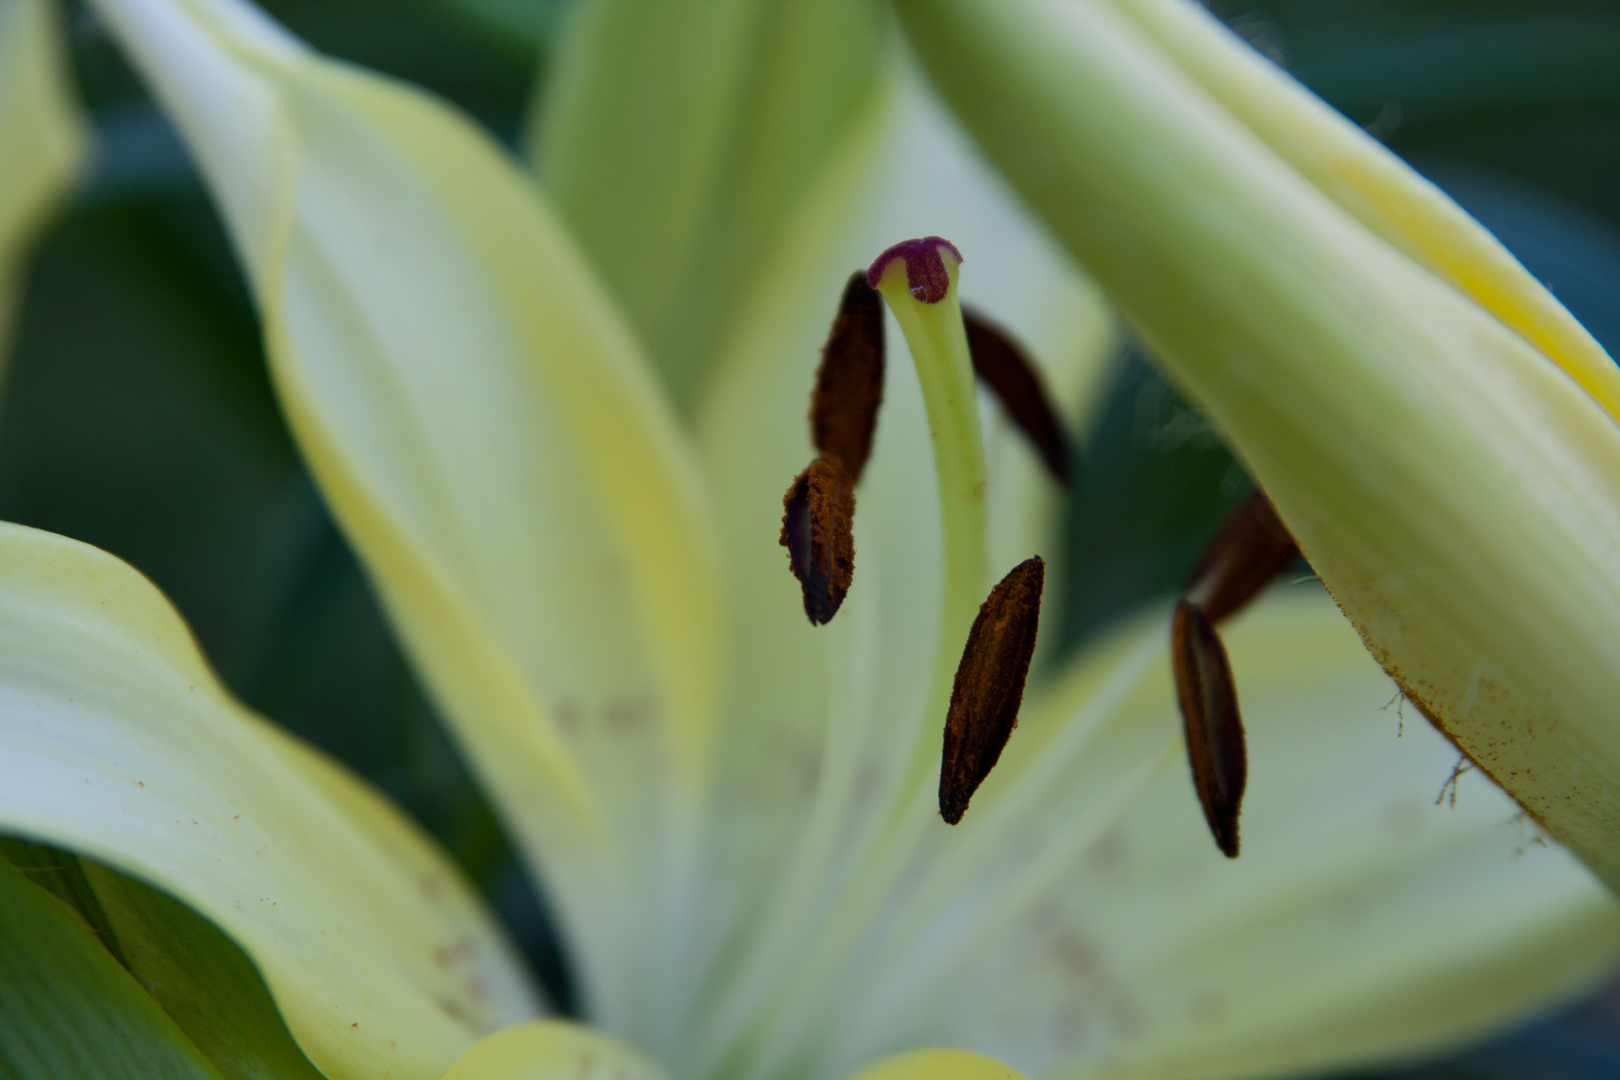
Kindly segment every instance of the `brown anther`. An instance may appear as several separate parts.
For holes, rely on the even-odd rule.
[[[1045,564],[1037,555],[1018,565],[991,591],[974,621],[957,671],[944,730],[938,809],[947,824],[960,822],[972,796],[997,762],[1015,726],[1036,639]]]
[[[865,271],[856,270],[849,279],[819,364],[810,410],[811,435],[817,450],[840,458],[852,484],[858,483],[870,452],[884,382],[884,332],[883,309],[880,294],[866,283]]]
[[[1257,491],[1230,516],[1196,562],[1172,625],[1172,660],[1194,783],[1207,820],[1220,849],[1232,859],[1238,855],[1238,821],[1247,770],[1244,733],[1229,662],[1214,626],[1243,608],[1299,556],[1297,545],[1263,492]]]
[[[1234,682],[1226,652],[1210,620],[1197,605],[1183,600],[1174,612],[1172,632],[1172,662],[1195,789],[1218,848],[1231,859],[1239,854],[1239,816],[1247,775],[1245,737],[1239,714]]]
[[[867,283],[865,271],[856,270],[847,283],[819,365],[810,408],[811,435],[820,456],[794,480],[783,498],[784,514],[779,542],[788,549],[792,571],[800,582],[805,612],[813,625],[828,623],[841,605],[852,581],[854,554],[853,536],[854,490],[869,456],[883,388],[884,366],[883,310],[879,293]]]
[[[975,313],[964,308],[963,317],[972,364],[976,374],[999,398],[1010,417],[1031,441],[1054,477],[1066,487],[1072,480],[1072,449],[1066,430],[1039,377],[1023,350],[1001,329]]]
[[[839,609],[851,584],[854,558],[852,527],[854,510],[853,483],[837,457],[824,453],[797,476],[785,494],[780,543],[788,549],[791,568],[801,585],[805,612],[812,624],[825,624]]]
[[[1199,606],[1212,624],[1218,624],[1241,609],[1294,562],[1299,553],[1295,541],[1263,492],[1257,491],[1230,516],[1200,556],[1189,577],[1184,595]]]

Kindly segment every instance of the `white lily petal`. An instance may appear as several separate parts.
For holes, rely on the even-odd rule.
[[[1260,110],[1249,67],[1205,59],[1182,69],[1183,29],[1153,24],[1165,47],[1113,3],[951,0],[900,6],[913,39],[960,115],[1231,440],[1377,658],[1461,747],[1610,883],[1620,888],[1620,807],[1607,794],[1620,777],[1620,728],[1611,721],[1620,675],[1607,649],[1620,619],[1620,427],[1598,401],[1620,401],[1620,371],[1601,363],[1554,302],[1421,181],[1397,184],[1385,151],[1297,102]],[[1283,133],[1312,147],[1283,156],[1266,139]],[[1355,214],[1339,203],[1372,202]]]
[[[961,825],[920,868],[909,905],[896,916],[913,951],[875,953],[859,1013],[842,1017],[864,1033],[843,1043],[848,1053],[945,1038],[1002,1058],[1033,1074],[1180,1080],[1278,1076],[1367,1065],[1444,1048],[1584,988],[1620,959],[1620,907],[1568,852],[1542,844],[1508,797],[1479,775],[1461,779],[1456,801],[1437,802],[1458,755],[1410,709],[1404,725],[1393,688],[1331,603],[1314,588],[1274,593],[1225,632],[1248,733],[1250,774],[1240,858],[1225,860],[1209,836],[1180,751],[1180,724],[1166,655],[1167,619],[1156,616],[1089,659],[1026,711],[1026,719]]]
[[[715,574],[695,468],[630,335],[530,182],[472,123],[410,88],[314,57],[235,0],[102,0],[99,7],[178,121],[226,215],[256,289],[278,392],[307,462],[376,582],[405,643],[535,867],[543,867],[580,949],[585,998],[611,1016],[645,990],[616,964],[656,938],[661,882],[690,841],[686,834],[707,781],[719,643]]]
[[[44,0],[0,0],[0,160],[5,163],[0,189],[0,352],[8,345],[21,261],[44,215],[53,207],[82,160],[85,140],[83,125],[68,88],[55,14]]]
[[[0,525],[0,828],[91,856],[172,893],[222,928],[255,960],[295,1038],[313,1062],[332,1078],[436,1077],[484,1032],[533,1014],[538,1005],[505,939],[454,869],[418,830],[358,781],[233,702],[206,666],[181,620],[153,586],[128,566],[87,545],[17,526]]]

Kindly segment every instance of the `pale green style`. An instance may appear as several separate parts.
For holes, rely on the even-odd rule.
[[[952,285],[943,299],[928,304],[910,294],[905,259],[889,262],[876,285],[901,328],[915,360],[934,456],[939,521],[942,538],[936,654],[924,716],[943,716],[949,706],[955,671],[977,610],[990,584],[986,498],[987,478],[976,385],[960,305],[958,284],[960,265],[949,248],[936,248]],[[914,787],[932,763],[937,786],[937,747],[920,740],[906,784]]]
[[[1053,562],[1057,494],[995,406],[970,395],[954,305],[920,312],[899,295],[877,445],[858,494],[856,583],[831,626],[809,627],[776,539],[782,489],[811,456],[804,412],[817,351],[846,275],[895,240],[938,232],[960,246],[959,294],[1020,333],[1071,418],[1082,417],[1113,333],[1101,294],[988,169],[904,59],[880,8],[828,5],[827,24],[796,25],[792,3],[738,3],[699,25],[620,0],[587,3],[570,31],[535,139],[558,203],[471,122],[417,90],[318,57],[242,0],[95,0],[94,6],[178,126],[220,208],[259,305],[276,387],[294,434],[420,673],[557,910],[592,1029],[546,1019],[508,944],[438,851],[379,796],[228,698],[165,600],[132,569],[81,543],[13,526],[0,529],[0,829],[88,857],[55,866],[45,888],[0,873],[0,926],[33,925],[56,951],[24,953],[32,999],[78,1003],[89,1035],[30,1047],[125,1045],[199,1075],[412,1080],[835,1080],[1267,1077],[1433,1051],[1581,989],[1620,957],[1620,909],[1591,875],[1478,776],[1462,777],[1455,806],[1434,801],[1457,756],[1437,734],[1384,710],[1392,685],[1320,588],[1281,588],[1232,625],[1229,640],[1253,750],[1242,859],[1230,864],[1210,843],[1185,770],[1165,645],[1167,607],[1144,612],[1082,653],[1036,670],[1015,737],[960,827],[945,827],[932,804],[949,648],[992,580],[1034,552]],[[252,994],[239,1030],[210,1006],[209,986],[242,986],[251,961],[286,1027]],[[644,223],[648,266],[627,257],[616,222]],[[851,26],[867,35],[847,66],[821,62]],[[633,104],[659,92],[682,106],[638,125]],[[1175,206],[1197,195],[1169,185],[1137,194]],[[1345,255],[1324,250],[1322,273],[1356,276]]]
[[[981,146],[1103,286],[1233,443],[1372,652],[1439,727],[1613,887],[1620,887],[1620,804],[1609,797],[1620,776],[1620,731],[1613,714],[1620,678],[1610,647],[1620,623],[1620,372],[1597,344],[1491,236],[1369,137],[1242,45],[1196,6],[1176,0],[1061,3],[1049,0],[902,2],[897,5],[924,61]]]

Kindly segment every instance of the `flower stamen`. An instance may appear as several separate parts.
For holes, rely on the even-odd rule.
[[[1287,570],[1299,554],[1297,545],[1263,492],[1256,492],[1230,516],[1196,562],[1172,621],[1172,663],[1194,785],[1216,844],[1231,859],[1239,854],[1238,822],[1247,776],[1246,743],[1229,659],[1214,627],[1243,608],[1275,578]]]
[[[1183,593],[1187,599],[1200,607],[1211,623],[1219,623],[1237,613],[1300,555],[1295,541],[1263,492],[1256,491],[1228,518],[1194,564]]]
[[[783,497],[784,513],[779,543],[788,549],[791,569],[800,582],[806,616],[814,626],[825,624],[837,613],[852,582],[854,555],[853,534],[854,490],[869,456],[883,389],[884,367],[883,317],[881,301],[862,271],[856,271],[847,283],[819,365],[809,416],[813,442],[820,455],[796,477]]]
[[[843,602],[852,581],[854,554],[852,529],[854,510],[853,481],[837,456],[825,452],[796,477],[784,497],[784,512],[779,542],[788,549],[791,569],[801,584],[805,612],[812,624],[819,625],[829,622]]]
[[[971,310],[964,308],[963,319],[974,373],[1000,400],[1008,416],[1025,434],[1042,458],[1048,470],[1059,483],[1066,487],[1072,483],[1072,444],[1062,421],[1052,403],[1038,374],[1024,352],[1003,329]]]
[[[812,397],[810,420],[813,441],[819,452],[838,455],[853,484],[858,483],[870,452],[884,384],[884,325],[882,303],[878,292],[867,283],[864,271],[856,270],[849,279],[823,352]]]
[[[1239,854],[1238,820],[1247,777],[1246,745],[1228,656],[1211,622],[1197,605],[1184,600],[1177,605],[1172,624],[1172,659],[1194,785],[1207,821],[1219,849],[1231,859]]]
[[[876,258],[867,273],[867,282],[880,291],[906,337],[924,400],[935,466],[943,547],[940,617],[932,692],[923,715],[933,719],[947,714],[953,678],[962,656],[962,645],[978,613],[990,575],[985,501],[986,477],[977,389],[955,282],[963,258],[955,246],[941,237],[931,236],[893,245]],[[933,739],[923,739],[920,727],[903,791],[927,796],[928,776],[936,761]],[[908,795],[899,805],[912,805]]]
[[[1036,555],[1015,567],[989,594],[971,628],[955,678],[944,731],[938,807],[945,821],[955,826],[962,818],[973,794],[995,766],[1016,724],[1037,634],[1044,575],[1044,561]]]

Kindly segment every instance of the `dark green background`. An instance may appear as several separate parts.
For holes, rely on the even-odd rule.
[[[107,548],[144,571],[177,602],[227,683],[248,703],[351,763],[430,827],[484,887],[561,1001],[569,1001],[565,963],[493,817],[444,737],[382,621],[366,582],[292,450],[268,387],[255,317],[218,223],[180,146],[91,17],[76,10],[71,32],[78,75],[102,137],[91,180],[46,238],[32,272],[0,408],[0,517],[52,530]],[[1615,353],[1620,335],[1620,5],[1594,2],[1327,0],[1264,3],[1220,2],[1211,5],[1246,36],[1443,186],[1494,230]],[[1071,644],[1141,599],[1176,587],[1203,542],[1249,485],[1212,433],[1167,439],[1187,409],[1136,349],[1125,349],[1085,456],[1067,527],[1077,568],[1057,619]],[[507,141],[514,137],[564,0],[274,0],[263,5],[317,48],[420,83],[459,103]],[[1407,1077],[1590,1080],[1620,1076],[1620,990],[1453,1059],[1396,1075]]]

